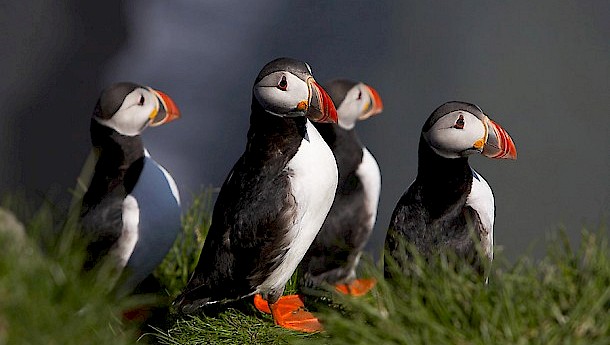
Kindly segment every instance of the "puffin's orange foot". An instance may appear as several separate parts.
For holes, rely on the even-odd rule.
[[[357,297],[362,296],[369,292],[376,284],[376,279],[373,278],[369,279],[354,279],[351,283],[347,284],[337,284],[334,288],[339,292],[347,295],[351,295]]]
[[[255,294],[254,297],[254,305],[256,309],[264,313],[268,314],[272,313],[266,300],[264,300],[260,294]]]
[[[303,302],[298,295],[282,296],[275,304],[269,305],[273,317],[276,324],[284,328],[302,332],[312,333],[322,331],[323,327],[317,318],[311,313],[305,310]]]
[[[304,308],[304,303],[299,295],[288,295],[280,297],[276,304],[280,304],[279,311],[285,313],[289,313],[299,308]],[[271,314],[268,302],[259,294],[254,294],[254,304],[257,310],[267,314]]]

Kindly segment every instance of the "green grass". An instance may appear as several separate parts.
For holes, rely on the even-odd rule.
[[[238,309],[230,308],[212,317],[204,315],[178,316],[171,327],[167,330],[157,329],[148,335],[161,344],[173,345],[182,344],[188,345],[203,344],[288,344],[300,339],[312,340],[321,337],[316,334],[307,334],[291,331],[275,326],[271,316],[258,312],[253,305]],[[286,294],[296,292],[296,280],[293,276],[287,285]]]
[[[465,269],[456,270],[445,262],[424,265],[420,262],[411,266],[407,273],[393,281],[380,283],[372,299],[343,299],[348,311],[343,313],[329,308],[321,314],[327,331],[321,343],[332,344],[610,344],[610,261],[607,235],[604,228],[597,233],[583,233],[581,248],[574,252],[564,237],[549,245],[547,256],[538,264],[522,258],[517,264],[495,261],[489,285],[482,284],[479,276],[471,270]]]
[[[455,269],[445,261],[425,264],[419,260],[392,282],[384,282],[380,271],[371,268],[368,272],[380,281],[374,292],[365,298],[333,297],[333,305],[317,306],[326,331],[320,334],[308,335],[288,331],[275,326],[270,316],[260,314],[252,307],[246,310],[228,309],[215,316],[183,316],[173,313],[168,316],[169,325],[150,329],[145,336],[138,338],[138,328],[121,320],[121,312],[129,307],[151,302],[140,295],[115,301],[107,295],[111,271],[103,268],[91,274],[83,275],[80,269],[84,254],[73,234],[76,225],[73,220],[62,218],[48,204],[35,213],[24,212],[22,204],[11,203],[10,207],[24,220],[29,240],[12,234],[19,226],[14,222],[6,226],[0,216],[0,344],[132,344],[138,341],[165,344],[520,344],[610,344],[610,253],[606,226],[592,232],[583,231],[581,245],[574,250],[562,235],[549,243],[544,258],[536,262],[523,258],[514,263],[497,256],[492,268],[489,282],[486,286],[477,274],[466,268]],[[212,193],[208,190],[195,198],[193,205],[183,216],[183,233],[156,274],[169,298],[175,297],[185,285],[195,265],[210,222]],[[287,292],[294,292],[294,279],[287,288]]]
[[[31,234],[52,231],[56,234],[63,230],[52,242],[38,243],[29,238],[15,236],[13,230],[6,227],[20,227],[14,224],[0,223],[0,344],[49,344],[53,345],[88,344],[133,344],[136,339],[135,329],[123,324],[120,318],[121,311],[140,302],[135,298],[129,298],[119,301],[111,299],[107,293],[109,286],[103,282],[110,280],[110,270],[103,269],[91,274],[83,275],[80,270],[84,257],[84,253],[71,234],[70,227],[64,223],[57,228],[53,225],[56,221],[50,208],[44,207],[25,224],[25,229]]]
[[[290,331],[274,326],[271,317],[244,313],[234,309],[229,309],[215,317],[191,316],[177,320],[173,327],[166,331],[160,330],[154,335],[159,343],[175,345],[182,344],[289,344],[298,339],[307,339],[311,341],[312,337],[319,338],[319,336],[299,333]]]
[[[191,273],[195,270],[204,241],[211,222],[212,202],[212,188],[207,188],[194,197],[192,204],[188,210],[182,215],[182,232],[179,236],[168,254],[164,260],[157,268],[154,273],[157,278],[165,289],[169,297],[175,298],[187,284]]]
[[[365,298],[334,297],[334,302],[341,304],[341,308],[322,306],[317,314],[323,321],[326,331],[317,335],[304,335],[279,329],[268,316],[245,313],[230,309],[216,317],[208,317],[203,315],[180,318],[167,330],[158,330],[156,336],[161,344],[304,344],[308,343],[341,344],[610,344],[610,254],[606,229],[602,228],[595,233],[583,232],[580,248],[574,251],[564,235],[548,245],[548,252],[542,261],[534,262],[524,258],[515,263],[496,257],[488,284],[475,272],[466,267],[455,268],[446,261],[425,264],[420,258],[408,268],[408,272],[389,282],[384,282],[380,270],[369,270],[380,282],[372,295]],[[294,290],[294,280],[286,290]]]

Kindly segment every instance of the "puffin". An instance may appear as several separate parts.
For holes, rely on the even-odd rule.
[[[482,274],[493,259],[493,230],[495,214],[494,196],[490,187],[484,178],[469,165],[468,157],[476,153],[494,159],[516,159],[517,155],[515,144],[509,135],[500,125],[493,121],[476,105],[464,102],[452,101],[439,106],[429,117],[423,126],[419,142],[417,175],[415,180],[399,200],[393,212],[385,243],[386,253],[399,265],[412,257],[406,248],[411,246],[426,260],[450,253]],[[385,276],[392,277],[387,261],[385,267]]]
[[[299,270],[299,287],[301,291],[315,294],[319,288],[330,285],[340,292],[357,296],[363,295],[375,285],[375,279],[356,279],[356,269],[364,247],[374,227],[377,214],[377,209],[381,187],[381,176],[379,167],[375,159],[360,140],[354,128],[357,121],[366,119],[382,112],[383,104],[378,92],[372,87],[361,82],[344,79],[336,79],[323,84],[323,88],[328,92],[337,109],[338,123],[318,123],[314,124],[335,155],[339,172],[338,186],[333,205],[320,231],[301,262]]]
[[[95,160],[93,175],[82,200],[80,218],[83,234],[87,242],[87,255],[84,265],[84,270],[90,270],[101,262],[112,261],[118,277],[114,285],[114,290],[118,297],[131,293],[148,277],[161,262],[170,249],[181,229],[181,210],[179,193],[175,181],[165,168],[155,161],[144,147],[141,134],[146,128],[159,126],[179,118],[180,113],[174,101],[163,92],[131,82],[121,82],[112,85],[102,91],[91,117],[90,130]]]
[[[184,313],[194,313],[214,304],[224,304],[253,297],[255,307],[262,312],[271,313],[276,324],[284,328],[306,332],[315,332],[323,329],[317,318],[305,310],[302,299],[298,295],[282,296],[286,284],[292,275],[319,231],[332,205],[338,181],[338,170],[332,151],[311,122],[337,122],[337,113],[331,98],[314,79],[309,64],[290,58],[278,58],[265,65],[254,81],[249,128],[245,150],[224,181],[214,206],[211,224],[196,268],[184,291],[175,301],[178,310]]]

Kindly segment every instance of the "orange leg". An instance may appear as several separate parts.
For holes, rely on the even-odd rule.
[[[357,297],[365,295],[369,291],[376,285],[376,279],[372,278],[370,279],[356,279],[348,284],[336,284],[335,289],[339,292],[348,295],[356,296]]]

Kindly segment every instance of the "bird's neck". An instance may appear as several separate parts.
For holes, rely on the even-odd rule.
[[[356,170],[362,161],[363,151],[363,146],[354,128],[347,130],[338,125],[331,123],[314,123],[314,125],[334,153],[339,171],[339,179],[346,177],[352,172]]]
[[[277,164],[283,167],[297,152],[304,138],[307,138],[307,119],[304,117],[282,117],[271,114],[263,110],[261,106],[255,101],[253,101],[246,151],[246,156],[256,156],[249,163],[256,165],[267,165],[271,161],[278,161],[284,164]]]
[[[314,125],[329,146],[333,149],[341,145],[345,145],[352,148],[356,147],[362,150],[363,146],[354,128],[350,129],[345,129],[336,124],[332,123],[314,123]]]
[[[94,147],[98,149],[100,153],[98,162],[98,166],[104,170],[118,174],[126,171],[136,161],[144,156],[144,148],[142,140],[139,135],[133,136],[125,136],[108,127],[102,125],[92,119],[91,128],[92,143]]]
[[[93,119],[91,125],[91,134],[93,146],[97,149],[98,153],[97,161],[93,178],[84,201],[93,201],[118,187],[120,187],[122,193],[126,194],[130,193],[138,178],[143,166],[144,156],[144,147],[140,136],[128,136],[122,135],[110,128],[103,126]]]
[[[466,157],[456,158],[446,158],[437,154],[432,150],[423,137],[420,138],[418,157],[418,169],[417,180],[421,186],[424,202],[439,203],[450,205],[464,198],[469,194],[472,181],[472,171],[469,165]]]

